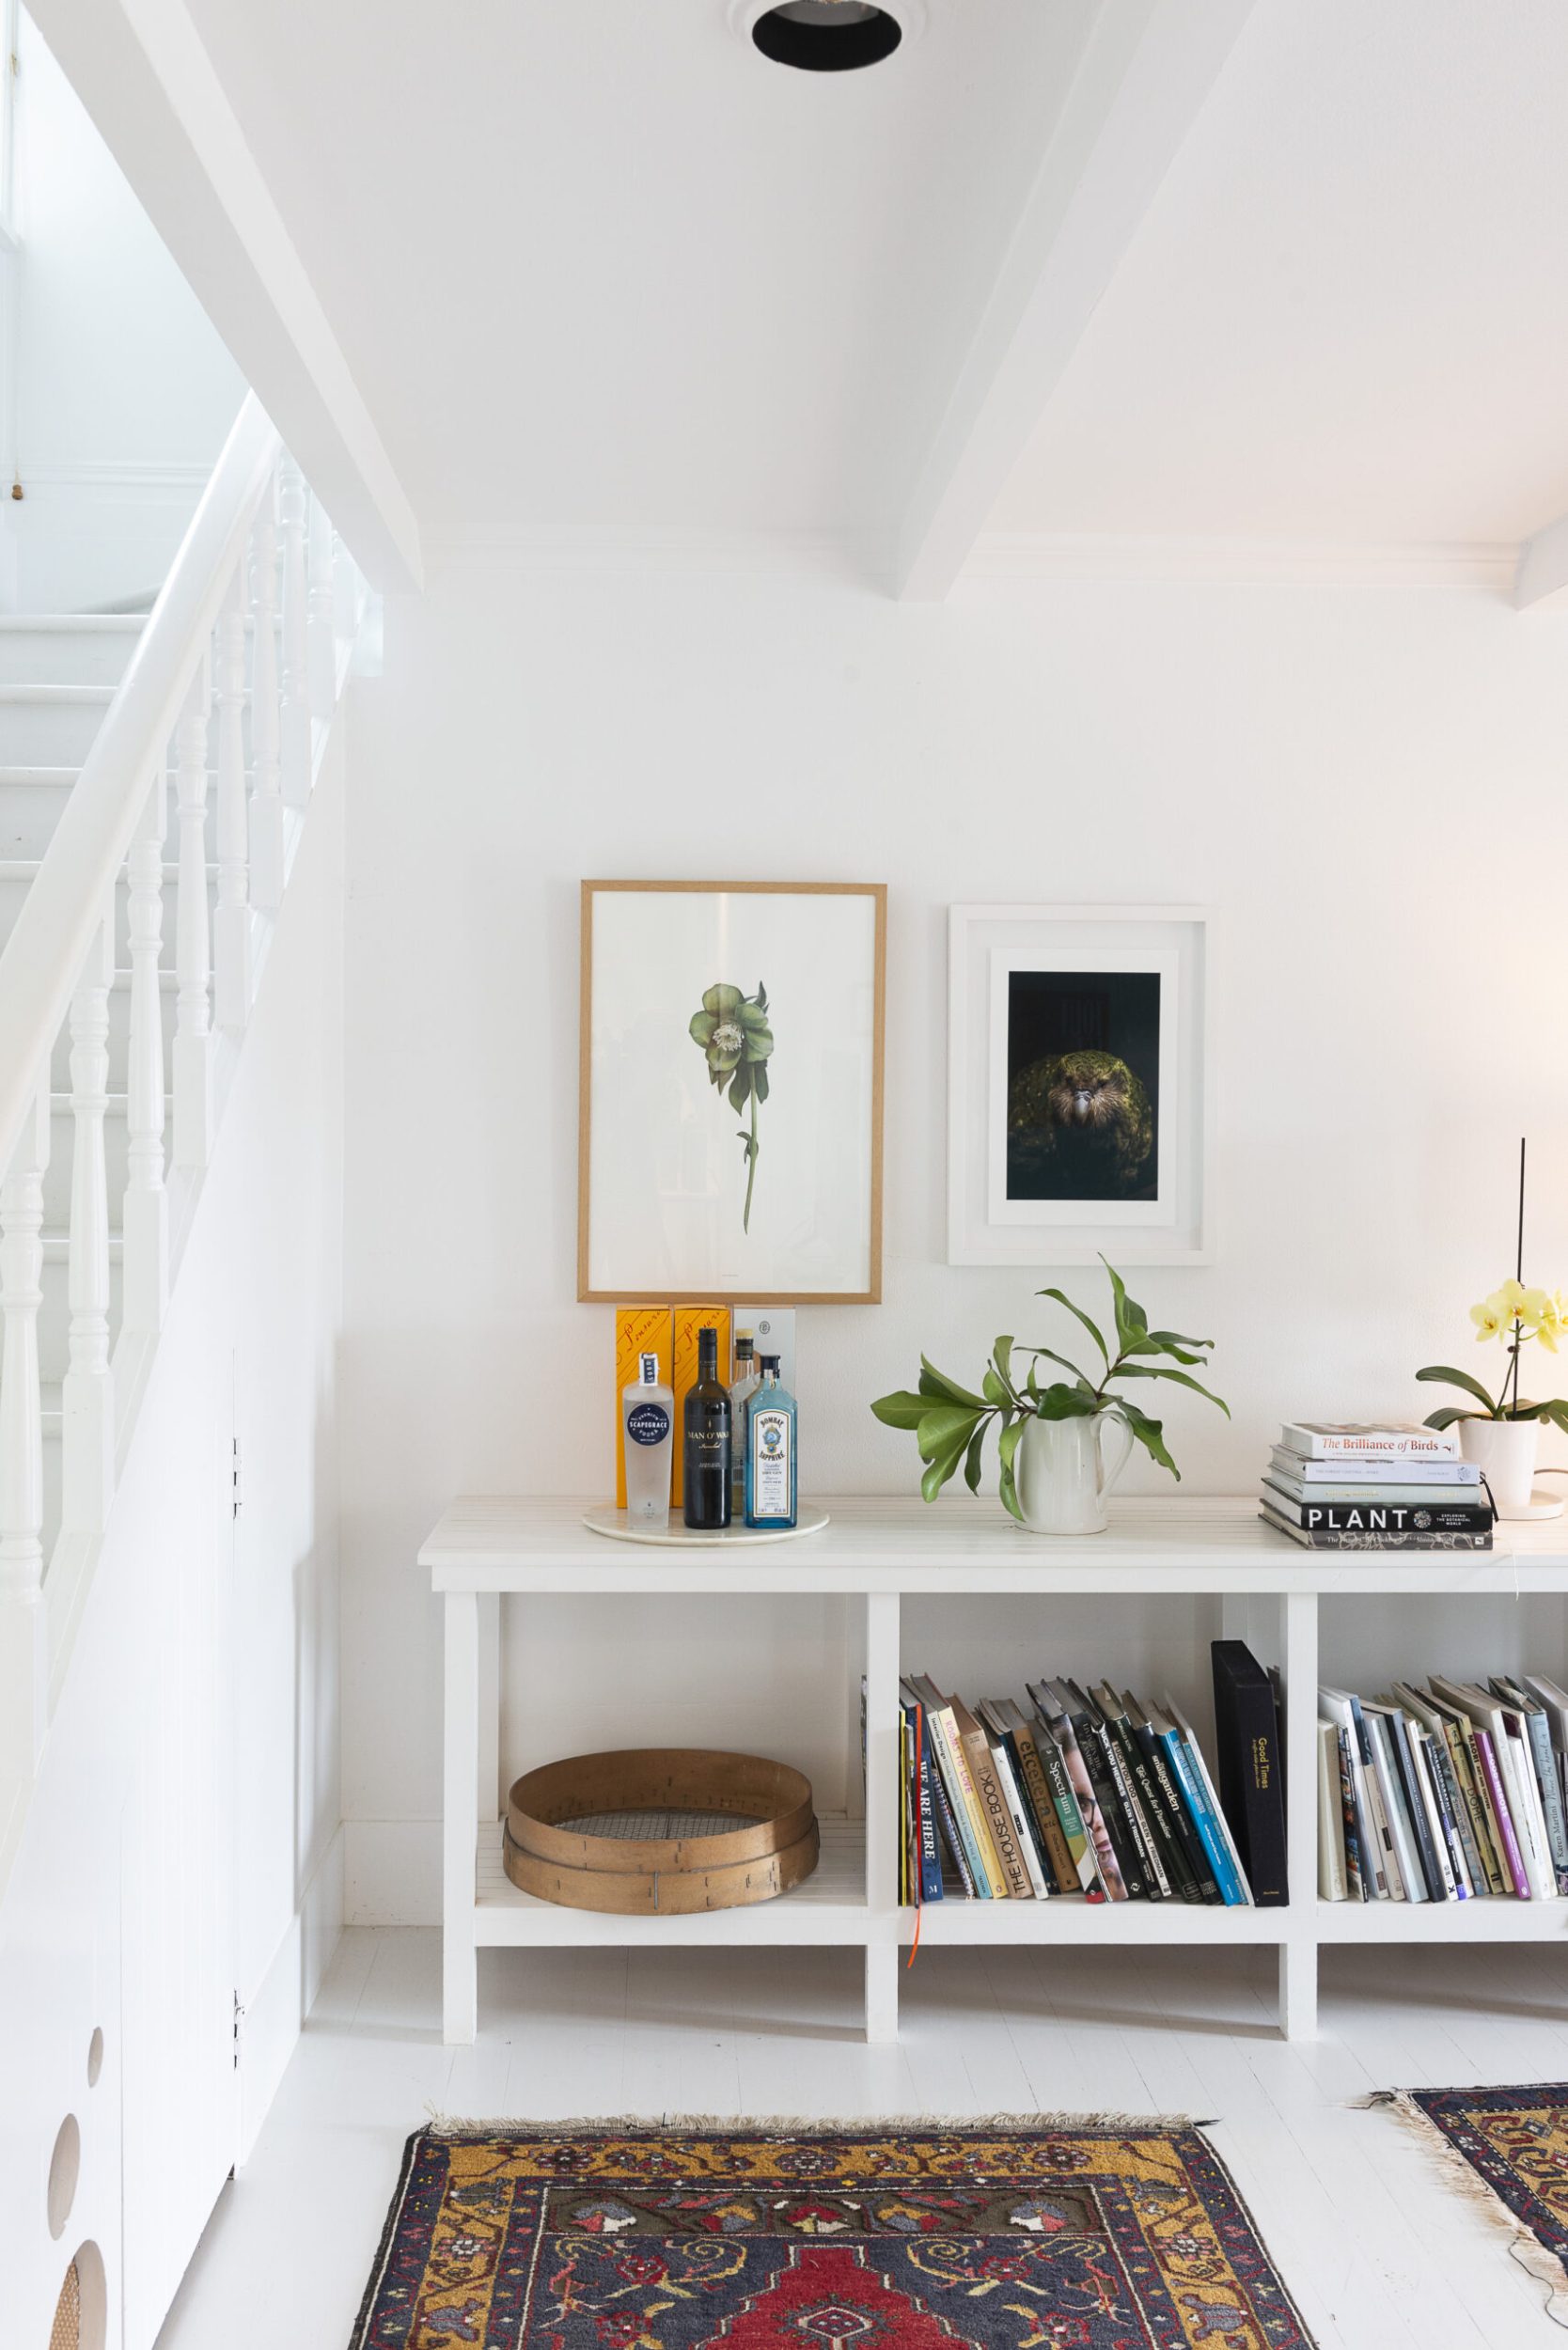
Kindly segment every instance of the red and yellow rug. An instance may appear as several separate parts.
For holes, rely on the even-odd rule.
[[[351,2350],[1310,2350],[1309,2339],[1220,2162],[1197,2129],[1176,2123],[1043,2123],[952,2128],[897,2123],[818,2132],[753,2127],[570,2125],[430,2130],[412,2138]]]
[[[1560,2325],[1568,2326],[1568,2083],[1484,2088],[1409,2091],[1380,2098],[1439,2135],[1455,2184],[1482,2194],[1487,2206],[1513,2227],[1514,2255],[1546,2290],[1548,2311]]]

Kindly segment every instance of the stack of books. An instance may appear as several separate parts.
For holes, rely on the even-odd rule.
[[[1473,1684],[1434,1675],[1424,1689],[1402,1681],[1375,1700],[1328,1686],[1319,1691],[1318,1740],[1319,1890],[1323,1900],[1449,1902],[1495,1897],[1549,1901],[1568,1897],[1568,1693],[1546,1678],[1529,1674]]]
[[[1455,1434],[1419,1426],[1286,1422],[1263,1479],[1261,1513],[1264,1522],[1301,1545],[1327,1549],[1401,1550],[1437,1549],[1485,1551],[1493,1547],[1494,1512],[1478,1467],[1461,1459]]]
[[[946,1899],[1022,1900],[1074,1896],[1093,1902],[1168,1899],[1224,1905],[1280,1905],[1287,1900],[1278,1697],[1273,1682],[1240,1641],[1213,1644],[1219,1771],[1217,1788],[1192,1727],[1175,1702],[1145,1703],[1104,1682],[1088,1688],[1067,1679],[1028,1684],[1028,1707],[1010,1699],[985,1699],[971,1708],[920,1675],[901,1684],[902,1721],[899,1894],[911,1906]]]

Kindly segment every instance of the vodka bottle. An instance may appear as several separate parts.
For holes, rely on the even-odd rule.
[[[660,1382],[658,1355],[647,1351],[639,1355],[639,1378],[622,1390],[622,1418],[628,1521],[648,1528],[666,1528],[668,1523],[673,1446],[673,1391]]]

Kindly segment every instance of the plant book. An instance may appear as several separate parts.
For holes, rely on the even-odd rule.
[[[1286,1451],[1309,1460],[1373,1459],[1386,1462],[1411,1459],[1443,1460],[1459,1458],[1460,1447],[1456,1434],[1412,1423],[1347,1423],[1285,1422],[1281,1432],[1281,1445]]]
[[[1309,1498],[1294,1495],[1271,1479],[1265,1480],[1262,1496],[1268,1512],[1309,1531],[1372,1533],[1488,1532],[1494,1524],[1494,1512],[1484,1502],[1441,1500],[1430,1496],[1408,1500],[1380,1491],[1348,1501],[1330,1500],[1314,1492]]]
[[[1435,1549],[1489,1552],[1495,1546],[1488,1518],[1485,1531],[1447,1531],[1431,1528],[1426,1530],[1372,1531],[1307,1527],[1264,1505],[1258,1513],[1261,1521],[1300,1546],[1322,1549],[1349,1549],[1370,1551],[1428,1550]]]

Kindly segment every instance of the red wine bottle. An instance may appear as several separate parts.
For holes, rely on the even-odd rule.
[[[697,1530],[722,1530],[731,1524],[731,1409],[729,1392],[718,1376],[717,1330],[705,1326],[698,1331],[698,1377],[685,1398],[683,1419],[683,1515],[686,1526]]]

